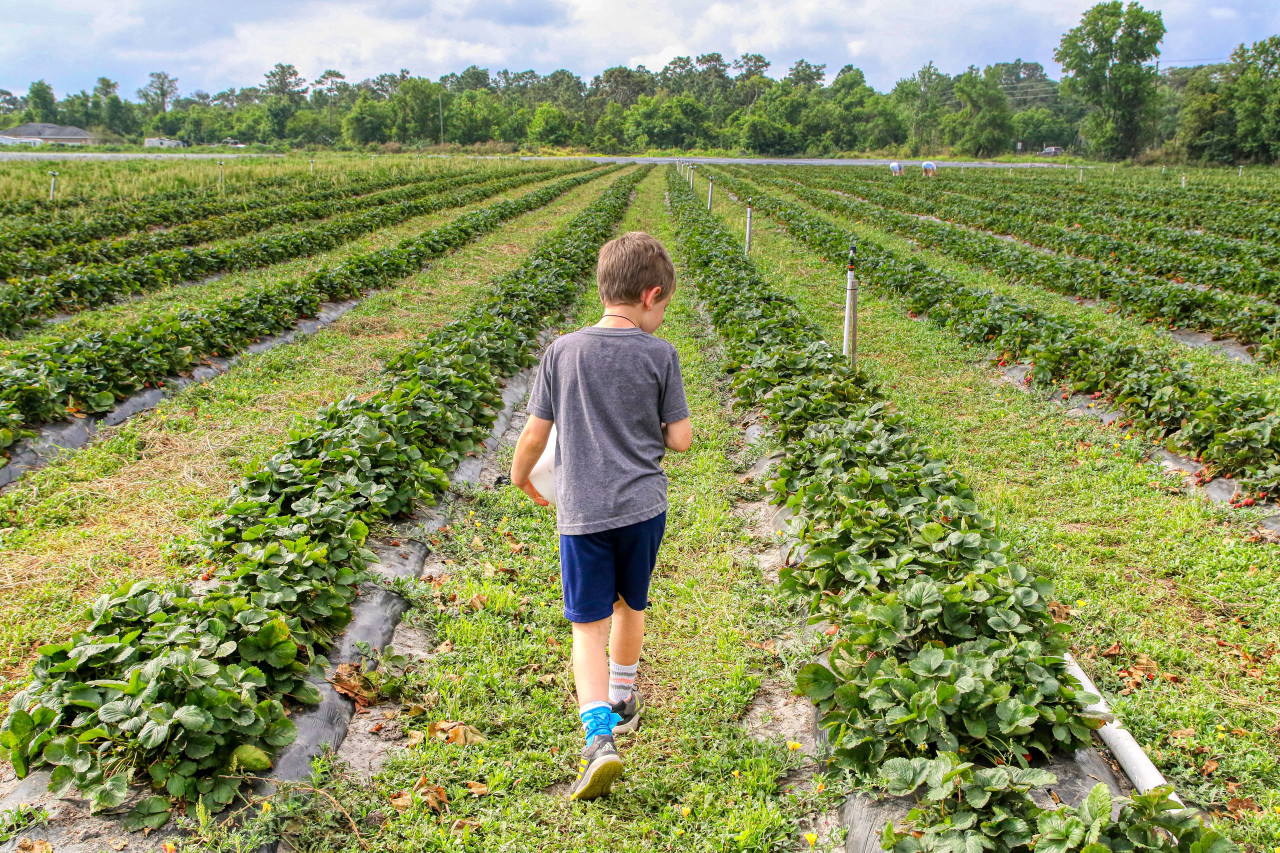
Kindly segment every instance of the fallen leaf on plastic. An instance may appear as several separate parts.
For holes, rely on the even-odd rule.
[[[329,681],[337,692],[353,699],[359,708],[363,708],[373,703],[376,698],[376,692],[360,670],[358,666],[349,663],[338,665]]]
[[[466,786],[471,794],[476,797],[481,797],[486,796],[489,792],[488,786],[482,783],[471,781],[466,782]]]

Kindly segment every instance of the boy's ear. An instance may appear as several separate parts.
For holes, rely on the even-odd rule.
[[[654,286],[642,292],[642,305],[647,310],[652,309],[658,299],[662,289],[660,286]]]

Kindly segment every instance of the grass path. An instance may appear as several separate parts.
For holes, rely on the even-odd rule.
[[[1239,839],[1276,845],[1280,838],[1280,661],[1270,657],[1280,644],[1280,548],[1250,540],[1249,516],[1233,513],[1194,496],[1169,494],[1170,483],[1142,458],[1151,448],[1095,421],[1069,418],[1061,407],[1004,384],[982,356],[931,324],[909,320],[901,304],[863,287],[859,313],[860,365],[887,385],[890,396],[940,454],[963,472],[1024,562],[1057,582],[1059,598],[1074,608],[1075,646],[1081,662],[1165,774],[1188,796],[1224,816],[1231,798],[1250,799],[1260,811],[1245,811],[1231,831]],[[773,220],[757,215],[752,260],[819,323],[831,341],[840,339],[843,315],[843,275],[787,236]],[[1130,692],[1120,673],[1143,653],[1153,660],[1163,675]],[[1117,641],[1122,651],[1114,658],[1100,655]]]
[[[778,668],[778,657],[759,648],[759,641],[795,627],[795,619],[781,610],[745,545],[750,533],[734,511],[737,501],[755,498],[755,488],[739,485],[734,457],[741,449],[741,433],[729,414],[715,337],[686,290],[678,293],[660,334],[679,349],[696,435],[692,452],[667,457],[671,497],[667,533],[655,576],[638,685],[649,702],[641,731],[620,741],[628,776],[610,799],[571,805],[564,797],[582,742],[569,665],[570,632],[561,612],[555,519],[511,487],[478,493],[459,509],[435,556],[452,561],[439,585],[419,584],[420,598],[407,618],[432,631],[436,654],[389,685],[424,707],[424,715],[403,725],[417,730],[438,719],[474,725],[488,739],[462,748],[432,740],[393,755],[381,772],[367,783],[339,774],[328,788],[357,820],[376,810],[389,817],[374,843],[379,850],[697,851],[810,849],[801,837],[805,815],[832,795],[815,792],[816,782],[788,777],[804,760],[781,741],[757,741],[740,722],[767,671]],[[621,230],[644,230],[669,239],[660,171],[643,183]],[[331,844],[357,849],[338,822],[316,815],[281,817],[299,850]],[[387,805],[391,796],[419,781],[446,789],[450,812],[440,815],[422,803],[399,813]],[[601,309],[590,292],[573,326],[595,322]],[[484,797],[469,795],[468,782],[487,786]],[[457,602],[478,602],[479,608],[450,606]]]
[[[133,419],[95,443],[23,478],[0,496],[0,668],[0,695],[10,691],[38,645],[64,634],[79,616],[79,606],[110,585],[141,579],[191,575],[189,544],[199,521],[208,517],[233,483],[276,450],[292,425],[324,404],[349,394],[364,395],[376,388],[384,359],[427,331],[446,323],[479,295],[492,275],[510,267],[540,238],[590,204],[610,183],[604,178],[571,191],[547,207],[524,214],[501,229],[432,264],[428,270],[366,300],[334,324],[292,344],[246,358],[227,374],[179,392],[151,413]]]

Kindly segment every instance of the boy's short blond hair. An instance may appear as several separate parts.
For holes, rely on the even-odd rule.
[[[605,244],[600,250],[597,269],[598,289],[601,301],[607,305],[632,305],[640,303],[644,292],[654,287],[661,287],[658,302],[669,297],[675,288],[674,266],[669,254],[660,241],[647,233],[638,231],[627,233]]]

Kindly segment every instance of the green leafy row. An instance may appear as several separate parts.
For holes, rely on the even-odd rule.
[[[25,248],[41,250],[71,242],[84,242],[158,226],[168,226],[238,211],[256,209],[285,202],[310,200],[313,193],[323,194],[317,200],[335,192],[342,195],[372,191],[410,182],[413,177],[380,172],[362,174],[340,181],[321,180],[308,176],[281,176],[257,179],[251,184],[232,185],[221,192],[215,187],[168,191],[149,195],[141,199],[87,199],[88,203],[77,206],[62,197],[52,204],[38,199],[33,204],[12,202],[0,207],[0,215],[6,215],[11,206],[15,211],[29,207],[29,212],[39,214],[30,220],[10,219],[0,236],[0,251],[15,251]],[[78,208],[75,216],[58,215],[70,208]]]
[[[1280,305],[1261,302],[1254,297],[1176,283],[1131,271],[1121,266],[1065,255],[1052,254],[989,234],[902,213],[854,198],[842,197],[790,181],[779,181],[769,173],[753,172],[749,176],[768,185],[789,191],[815,206],[912,238],[932,249],[1000,273],[1005,278],[1068,295],[1108,300],[1117,311],[1172,326],[1185,326],[1235,337],[1245,343],[1262,342],[1256,349],[1261,360],[1280,359]]]
[[[76,311],[114,302],[134,292],[158,289],[185,281],[195,281],[209,274],[267,266],[329,250],[373,231],[457,205],[465,194],[432,197],[342,215],[306,228],[273,236],[255,236],[218,246],[172,249],[114,263],[78,267],[40,278],[12,280],[0,287],[0,334],[15,335],[23,328],[39,324],[57,309]],[[514,185],[510,182],[527,183],[548,177],[546,172],[522,172],[513,177],[499,177],[478,185],[492,194]],[[582,171],[585,167],[579,165],[552,171],[552,175]],[[470,177],[452,179],[458,183],[466,183]]]
[[[1184,190],[1174,185],[1159,186],[1148,189],[1086,179],[1085,183],[1057,180],[1045,175],[1036,175],[1034,187],[1028,187],[1026,178],[1008,178],[993,170],[969,170],[963,181],[1004,194],[1020,195],[1033,192],[1039,200],[1056,202],[1067,211],[1081,207],[1107,211],[1121,219],[1185,229],[1201,230],[1207,234],[1272,244],[1280,237],[1280,210],[1275,206],[1273,197],[1215,183],[1202,189],[1193,184]]]
[[[496,280],[490,294],[456,320],[413,345],[387,365],[384,387],[367,401],[350,397],[323,408],[309,426],[294,430],[286,447],[236,486],[201,541],[220,583],[201,597],[184,584],[165,589],[146,581],[103,595],[87,610],[87,628],[66,641],[42,647],[29,684],[12,699],[0,733],[0,751],[23,777],[38,766],[53,766],[53,789],[84,791],[95,810],[116,807],[127,798],[130,784],[146,784],[154,791],[129,814],[129,827],[160,826],[175,806],[193,813],[198,803],[216,811],[234,800],[244,773],[270,769],[270,751],[296,737],[283,702],[315,703],[320,696],[311,680],[323,674],[324,653],[351,618],[351,603],[374,555],[364,548],[370,522],[410,512],[419,502],[433,503],[448,485],[445,473],[464,455],[480,448],[497,415],[501,378],[534,363],[538,334],[573,301],[582,278],[593,269],[597,250],[623,214],[642,170],[619,178],[598,200],[544,242],[514,271]]]
[[[1146,235],[1140,242],[1120,236],[1113,217],[1090,218],[1086,213],[1046,205],[1041,199],[1022,197],[997,201],[959,196],[937,190],[921,192],[884,188],[877,183],[832,170],[805,169],[799,176],[806,185],[846,191],[865,201],[894,210],[938,218],[1003,235],[1010,235],[1039,247],[1089,259],[1102,265],[1097,275],[1107,274],[1129,280],[1128,285],[1159,285],[1168,277],[1179,283],[1190,281],[1216,289],[1275,298],[1280,296],[1280,272],[1262,263],[1255,257],[1226,260],[1218,252],[1204,257],[1152,240],[1149,225],[1127,222],[1128,229]],[[1276,311],[1269,315],[1274,328]],[[1240,246],[1239,242],[1218,240]],[[1066,224],[1054,222],[1060,217]]]
[[[1048,608],[1053,586],[1010,560],[992,522],[980,512],[969,486],[912,435],[904,418],[890,413],[881,390],[851,368],[791,301],[776,294],[741,252],[740,242],[713,218],[673,170],[668,181],[670,205],[698,293],[727,346],[734,390],[741,404],[759,408],[785,446],[776,481],[769,483],[774,500],[795,512],[786,534],[801,562],[783,569],[782,584],[807,603],[813,621],[831,621],[837,637],[825,663],[810,664],[797,675],[797,691],[815,701],[831,742],[833,764],[862,782],[921,799],[907,833],[885,828],[886,850],[1048,850],[1051,821],[1090,818],[1088,808],[1043,812],[1027,794],[1032,786],[1053,783],[1052,775],[1029,767],[1034,752],[1046,757],[1087,745],[1099,722],[1083,713],[1090,698],[1065,668],[1067,626],[1055,622]],[[1106,831],[1126,836],[1149,831],[1150,821],[1136,804],[1116,824],[1105,818]],[[1151,796],[1163,810],[1170,801],[1167,789]],[[1216,837],[1197,823],[1187,837]],[[1046,827],[1039,834],[1031,827],[1043,818]],[[1164,841],[1154,849],[1180,850]],[[1108,796],[1103,785],[1091,802]]]
[[[24,250],[20,252],[0,252],[0,277],[30,277],[50,274],[72,265],[117,262],[140,255],[246,235],[283,223],[295,223],[326,218],[339,214],[406,201],[432,193],[499,177],[493,171],[474,171],[393,179],[363,188],[326,189],[304,194],[288,201],[180,224],[166,231],[137,234],[124,238],[64,244],[47,250]]]
[[[520,214],[542,206],[571,189],[606,174],[607,170],[576,174],[517,198],[460,216],[448,224],[404,240],[394,247],[353,255],[334,268],[322,268],[300,279],[271,283],[203,310],[187,310],[135,323],[113,333],[96,332],[86,336],[50,342],[0,364],[0,452],[20,440],[24,428],[65,418],[69,410],[92,413],[107,411],[119,401],[168,376],[177,375],[210,355],[233,355],[258,338],[292,328],[300,318],[317,315],[322,302],[354,298],[416,272],[431,260]],[[520,174],[435,201],[442,208],[462,205],[538,179],[541,175]]]
[[[1238,476],[1244,493],[1262,497],[1280,495],[1280,397],[1272,390],[1231,391],[1203,387],[1196,381],[1187,362],[1172,362],[1170,354],[1105,336],[1070,317],[1046,312],[986,289],[962,285],[944,272],[914,258],[905,258],[865,238],[860,243],[859,272],[865,280],[901,295],[912,312],[925,315],[972,344],[991,348],[1010,358],[1028,358],[1034,367],[1027,380],[1047,385],[1065,382],[1078,392],[1109,394],[1150,437],[1199,460],[1214,472]],[[722,174],[716,178],[744,197],[751,196],[757,209],[777,219],[795,238],[829,260],[844,257],[849,233],[804,207],[770,196],[757,187]]]
[[[1039,184],[1012,185],[1008,183],[985,188],[967,181],[963,183],[940,183],[911,187],[912,193],[931,201],[945,200],[978,205],[988,212],[1016,211],[1022,216],[1079,230],[1118,237],[1123,240],[1188,254],[1198,261],[1205,259],[1229,259],[1238,261],[1249,268],[1280,269],[1280,248],[1269,243],[1231,238],[1146,221],[1135,211],[1132,216],[1123,216],[1110,206],[1087,200],[1086,195],[1070,206],[1053,203],[1039,192]],[[896,189],[895,185],[872,179],[872,183],[880,189]],[[870,176],[860,170],[855,177],[865,180]]]

